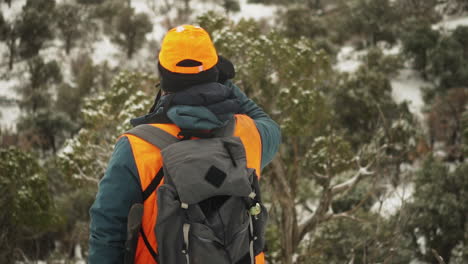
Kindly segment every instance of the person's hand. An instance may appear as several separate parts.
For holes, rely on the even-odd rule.
[[[216,66],[219,72],[218,77],[218,82],[222,84],[224,84],[227,80],[232,79],[235,77],[235,70],[234,66],[231,61],[230,61],[226,58],[222,56],[218,55],[218,62]]]

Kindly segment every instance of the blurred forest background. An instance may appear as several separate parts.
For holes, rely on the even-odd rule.
[[[232,60],[238,72],[234,82],[269,113],[282,127],[283,143],[276,159],[265,169],[262,186],[270,212],[267,259],[269,263],[448,263],[468,263],[468,29],[468,0],[183,0],[1,0],[0,29],[0,209],[0,263],[84,263],[87,255],[89,209],[117,137],[130,126],[129,119],[147,112],[157,91],[153,86],[158,80],[156,65],[160,41],[166,30],[183,23],[199,24],[210,32],[220,54]]]

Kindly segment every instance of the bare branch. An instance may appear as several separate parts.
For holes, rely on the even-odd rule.
[[[76,178],[83,179],[90,182],[97,184],[99,183],[99,180],[95,178],[87,176],[83,171],[78,164],[75,163],[74,166],[78,170],[79,174],[75,176]]]
[[[335,185],[331,188],[332,194],[335,195],[346,191],[355,187],[360,180],[366,176],[374,174],[374,173],[367,170],[367,167],[361,167],[352,178],[340,184]]]
[[[295,239],[296,244],[298,244],[308,232],[314,229],[320,223],[329,219],[328,217],[332,214],[326,214],[330,211],[330,207],[333,197],[331,191],[328,189],[324,189],[320,198],[319,204],[314,214],[307,220],[303,224],[298,227],[298,235]]]
[[[327,176],[321,174],[316,172],[315,171],[312,175],[314,178],[317,184],[324,187],[327,186],[330,180]]]
[[[345,212],[345,213],[334,214],[328,219],[333,220],[344,218],[353,220],[359,222],[368,222],[367,220],[360,218],[357,217],[351,214]]]
[[[434,256],[437,260],[439,264],[446,264],[442,257],[441,257],[435,249],[431,249],[431,251]]]
[[[357,217],[353,216],[353,215],[358,209],[362,207],[367,200],[372,196],[374,189],[370,189],[372,190],[369,190],[364,198],[355,206],[349,210],[341,213],[335,214],[331,214],[333,215],[326,217],[329,219],[334,220],[332,219],[346,218],[361,222],[368,222],[367,220],[361,219]]]

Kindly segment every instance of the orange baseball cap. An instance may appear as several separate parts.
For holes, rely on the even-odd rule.
[[[216,65],[218,61],[218,55],[209,35],[204,29],[198,26],[188,25],[182,25],[168,31],[163,40],[161,49],[159,55],[159,64],[170,72],[188,74],[196,74],[210,69]],[[187,60],[196,62],[199,66],[182,66],[180,63]]]

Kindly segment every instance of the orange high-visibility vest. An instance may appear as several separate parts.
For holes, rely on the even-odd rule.
[[[128,134],[124,134],[128,139],[130,143],[134,157],[140,180],[142,190],[146,190],[163,165],[160,149],[153,145],[134,135]],[[240,138],[245,148],[248,167],[255,169],[259,178],[261,173],[261,163],[262,145],[260,135],[254,122],[249,116],[239,114],[235,116],[236,122],[234,130],[234,136]],[[142,222],[142,231],[148,244],[157,252],[157,243],[154,231],[157,218],[157,188],[144,202],[144,210]],[[135,257],[135,264],[147,264],[156,263],[151,253],[146,244],[142,234],[140,234]],[[173,124],[150,124],[176,137],[180,131],[180,128]],[[256,256],[256,264],[264,264],[264,254],[262,253]],[[165,184],[163,179],[158,186]]]

